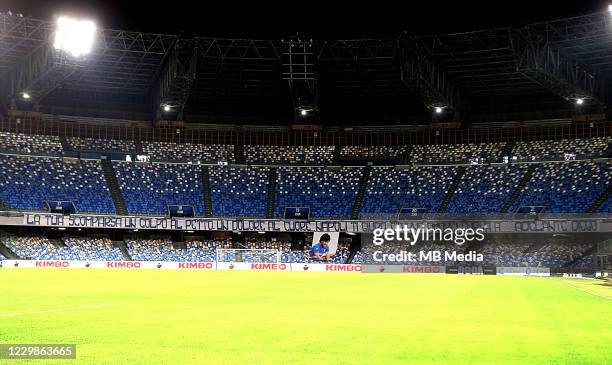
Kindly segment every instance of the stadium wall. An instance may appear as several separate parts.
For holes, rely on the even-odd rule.
[[[92,269],[156,269],[179,270],[202,270],[206,271],[215,270],[254,271],[299,271],[322,272],[362,272],[362,265],[342,264],[286,263],[257,263],[235,262],[184,262],[162,261],[84,261],[62,260],[5,260],[0,262],[3,268],[41,268]]]
[[[256,263],[234,262],[183,262],[161,261],[83,261],[61,260],[5,260],[0,262],[0,267],[8,269],[35,269],[53,268],[76,269],[127,269],[138,270],[142,269],[157,270],[191,270],[210,271],[217,270],[240,271],[291,271],[324,272],[364,273],[392,273],[415,274],[467,274],[525,276],[551,276],[551,270],[547,267],[494,267],[472,266],[460,267],[416,265],[377,265],[343,264],[291,263]]]

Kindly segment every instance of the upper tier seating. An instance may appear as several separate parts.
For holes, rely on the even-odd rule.
[[[491,165],[487,166],[471,166],[467,167],[465,172],[447,207],[446,213],[453,214],[474,214],[472,215],[499,213],[505,203],[515,190],[527,169],[526,165]]]
[[[111,240],[107,238],[66,238],[63,240],[66,246],[67,247],[62,250],[63,259],[72,260],[90,260],[113,261],[122,261],[124,258],[121,252],[118,248],[114,248]]]
[[[72,149],[83,151],[105,151],[129,153],[133,153],[137,150],[134,141],[128,140],[107,139],[87,138],[74,137],[72,138],[67,138],[67,140]]]
[[[151,156],[153,160],[162,161],[183,161],[209,163],[216,163],[221,161],[234,162],[234,145],[210,145],[187,143],[157,142],[142,142],[143,153]]]
[[[577,139],[568,139],[556,141],[552,140],[547,140],[524,142],[517,142],[511,154],[521,160],[565,159],[565,154],[573,154],[579,157],[596,157],[602,154],[608,147],[612,140],[610,138],[600,137],[601,138]]]
[[[345,146],[340,149],[340,158],[357,159],[395,159],[404,157],[407,150],[406,146]]]
[[[466,250],[466,245],[462,245],[434,243],[429,243],[413,245],[407,244],[404,242],[387,242],[382,246],[376,246],[372,244],[363,246],[360,251],[358,251],[352,261],[352,263],[367,264],[405,264],[389,260],[388,259],[381,262],[374,260],[374,253],[381,250],[386,254],[398,254],[402,251],[417,253],[420,251],[428,252],[433,251],[457,251],[457,253],[462,253]],[[409,265],[429,265],[434,266],[454,264],[456,263],[453,261],[447,261],[445,255],[442,254],[441,261],[417,261],[409,263]],[[382,257],[376,257],[382,260]]]
[[[434,145],[414,145],[411,154],[413,162],[428,163],[450,163],[467,162],[475,160],[479,160],[496,161],[501,159],[502,151],[505,143],[481,143],[477,144],[456,144]]]
[[[275,217],[283,217],[285,207],[311,207],[311,217],[324,218],[345,218],[350,217],[358,190],[359,181],[363,171],[363,167],[326,168],[320,167],[279,167],[276,183]]]
[[[202,181],[199,166],[186,164],[115,162],[113,164],[119,185],[129,213],[154,214],[167,214],[167,205],[192,205],[196,214],[203,215],[204,211]]]
[[[269,168],[265,167],[239,167],[217,166],[210,166],[209,171],[212,206],[213,215],[218,216],[241,217],[266,217],[268,193],[268,180]]]
[[[612,181],[612,162],[600,163],[585,161],[577,161],[573,162],[545,163],[537,165],[530,180],[509,211],[514,213],[520,206],[546,206],[546,212],[553,213],[580,213],[585,211],[606,188]]]
[[[63,149],[59,137],[47,135],[34,135],[18,133],[0,132],[0,151],[24,153],[27,154],[35,154],[39,153],[46,154],[59,154],[63,153]]]
[[[93,160],[79,160],[44,157],[36,157],[0,155],[0,197],[11,208],[15,209],[47,211],[48,207],[43,203],[47,200],[58,200],[73,201],[78,212],[115,213],[115,208],[99,161]]]
[[[314,164],[327,164],[332,163],[334,155],[334,146],[275,146],[255,145],[253,146],[245,146],[245,156],[246,162],[251,163],[280,164],[303,164],[307,165]]]
[[[363,199],[363,203],[361,211],[362,215],[387,213],[399,213],[400,208],[426,208],[428,212],[433,213],[437,210],[448,190],[456,173],[456,167],[441,167],[415,166],[410,168],[400,169],[393,167],[373,167]]]

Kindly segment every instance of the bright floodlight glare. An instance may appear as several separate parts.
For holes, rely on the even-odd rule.
[[[163,109],[165,112],[169,112],[171,109],[172,108],[168,105],[164,105],[163,108]]]
[[[442,112],[442,108],[440,107],[436,107],[435,110],[436,113],[440,113]]]
[[[23,92],[22,95],[23,99],[30,99],[30,95],[26,92]]]
[[[608,7],[608,10],[611,14],[612,12],[612,5],[611,3]]]
[[[71,54],[72,56],[77,57],[88,54],[91,50],[94,42],[96,26],[95,26],[94,22],[87,20],[79,20],[66,17],[59,17],[57,21],[57,27],[55,35],[55,41],[54,45],[55,49],[64,51]]]
[[[584,99],[580,98],[576,100],[576,104],[581,105],[584,103]]]
[[[302,116],[306,116],[307,114],[307,110],[303,109],[300,111],[300,112]]]

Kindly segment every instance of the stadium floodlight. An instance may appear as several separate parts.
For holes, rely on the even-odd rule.
[[[87,20],[80,20],[67,17],[59,17],[57,20],[57,26],[55,36],[54,48],[68,53],[75,57],[79,57],[88,54],[91,50],[94,42],[96,27],[93,21]]]
[[[23,92],[22,95],[23,99],[28,100],[31,98],[30,94],[26,92]]]
[[[169,112],[171,111],[171,107],[168,105],[164,105],[163,107],[163,111],[165,112]]]
[[[443,109],[442,107],[436,107],[435,110],[435,112],[439,114],[442,113]]]
[[[308,112],[306,109],[302,109],[300,112],[300,113],[302,116],[306,116]]]
[[[576,104],[579,105],[580,105],[584,104],[584,100],[583,98],[579,98],[576,100]]]

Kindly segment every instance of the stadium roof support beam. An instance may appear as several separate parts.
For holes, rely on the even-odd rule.
[[[79,68],[79,64],[71,60],[52,49],[51,45],[43,45],[28,57],[17,67],[16,71],[9,75],[8,91],[9,100],[13,106],[16,100],[24,93],[28,93],[28,102],[34,105],[35,110],[42,100],[55,89],[61,86],[63,82],[76,72]]]
[[[200,58],[210,60],[219,60],[221,61],[230,59],[239,60],[260,60],[258,61],[269,60],[274,61],[280,59],[282,51],[280,41],[266,40],[238,39],[226,39],[206,38],[200,37],[198,40],[200,52]]]
[[[283,41],[284,49],[282,55],[282,78],[288,82],[288,86],[292,97],[296,122],[301,121],[314,121],[318,120],[318,83],[315,74],[315,55],[313,51],[313,40],[304,39],[299,36],[291,40]]]
[[[421,101],[427,108],[431,109],[448,107],[452,109],[456,112],[464,112],[467,106],[467,102],[466,98],[444,70],[440,66],[435,57],[433,52],[421,38],[401,36],[400,39],[400,57],[401,79]]]
[[[171,112],[175,115],[177,120],[182,120],[185,107],[190,95],[197,76],[197,69],[199,53],[199,43],[197,39],[179,39],[175,44],[164,67],[160,76],[155,98],[155,108],[157,119],[164,119],[162,114],[163,106],[167,106],[171,108]]]
[[[603,77],[599,76],[585,65],[566,56],[548,37],[529,26],[523,28],[509,31],[512,50],[516,65],[516,70],[531,80],[557,95],[569,101],[574,101],[580,99],[586,99],[592,104],[604,107],[607,99]]]

